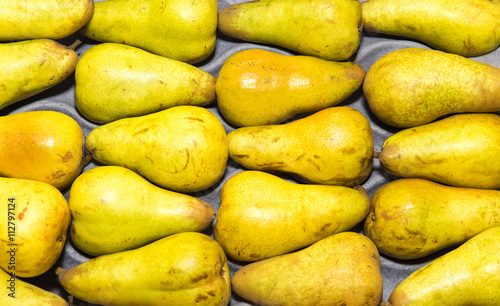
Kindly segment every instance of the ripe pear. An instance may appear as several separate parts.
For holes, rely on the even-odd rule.
[[[335,305],[378,305],[382,297],[383,282],[380,267],[380,258],[376,247],[366,236],[352,232],[343,232],[325,238],[306,248],[296,252],[267,259],[245,265],[234,274],[231,281],[234,292],[245,299],[260,305],[301,305],[306,306]]]
[[[455,306],[466,305],[500,305],[500,277],[500,262],[500,226],[495,226],[478,234],[456,249],[449,252],[409,275],[406,279],[396,286],[389,298],[389,302],[381,305],[451,305]]]
[[[16,277],[14,272],[8,273],[1,269],[0,270],[0,280],[4,285],[1,286],[0,293],[0,302],[2,305],[17,306],[67,306],[68,304],[63,298],[54,293],[47,291],[22,280]]]
[[[427,180],[408,178],[393,181],[385,184],[376,191],[371,202],[371,210],[364,223],[364,232],[377,246],[380,252],[399,259],[414,259],[423,257],[445,248],[461,244],[487,228],[500,225],[500,191],[496,190],[454,187],[435,183]]]
[[[217,102],[222,115],[232,124],[240,127],[271,124],[279,123],[297,114],[318,111],[325,108],[337,105],[351,95],[361,87],[365,73],[364,68],[353,62],[337,62],[329,61],[310,56],[288,56],[269,51],[258,49],[251,49],[238,52],[229,57],[223,64],[218,76],[216,84]]]
[[[457,114],[425,125],[399,131],[386,139],[378,156],[383,169],[392,174],[401,177],[413,177],[426,179],[452,186],[493,189],[500,189],[500,137],[500,116],[492,113]]]
[[[85,252],[92,255],[99,255],[118,252],[139,247],[159,239],[176,233],[188,231],[202,231],[212,224],[215,218],[215,210],[210,205],[203,201],[191,196],[166,190],[152,184],[132,170],[117,166],[103,166],[88,170],[79,176],[72,185],[69,196],[69,206],[72,217],[71,230],[71,237],[76,246]]]
[[[227,180],[223,186],[220,193],[221,202],[214,231],[214,237],[221,245],[228,256],[239,261],[256,261],[288,253],[312,244],[333,234],[349,230],[363,220],[369,212],[370,206],[370,200],[365,190],[360,186],[353,188],[341,186],[296,184],[267,173],[259,171],[244,171],[236,174]]]
[[[218,4],[218,0],[198,0],[194,1],[174,0],[165,1],[159,0],[110,0],[95,3],[93,15],[85,26],[79,30],[82,35],[101,42],[108,42],[121,43],[137,47],[158,55],[193,64],[200,62],[208,57],[215,50],[216,39]]]
[[[7,115],[0,118],[0,143],[4,144],[0,148],[0,176],[36,180],[50,184],[59,189],[63,189],[69,186],[81,172],[84,165],[83,148],[84,137],[82,129],[76,120],[65,114],[54,111],[30,111]]]
[[[215,100],[215,77],[199,68],[183,62],[156,55],[135,47],[114,43],[101,43],[90,48],[80,57],[75,70],[75,105],[82,115],[93,122],[106,123],[123,118],[144,115],[179,105],[207,105]]]
[[[165,110],[142,116],[121,119],[100,126],[91,131],[86,137],[84,147],[86,152],[97,161],[105,165],[113,165],[128,168],[141,175],[153,183],[169,190],[181,192],[193,192],[206,189],[214,185],[224,174],[228,157],[228,141],[224,127],[218,118],[211,112],[204,108],[196,106],[176,106]]]
[[[219,12],[218,29],[227,36],[250,42],[269,44],[281,47],[306,55],[318,57],[326,60],[343,61],[351,57],[358,48],[361,40],[362,27],[361,6],[359,1],[331,0],[260,0],[240,3],[230,5]]]
[[[34,39],[0,44],[0,109],[25,99],[48,89],[59,83],[68,77],[74,71],[78,59],[78,55],[72,48],[77,45],[68,47],[64,46],[53,40],[47,39]]]
[[[393,51],[379,58],[368,70],[364,80],[363,91],[370,108],[377,117],[384,122],[395,127],[404,128],[412,127],[428,123],[445,115],[467,112],[493,112],[500,111],[500,68],[457,55],[423,48],[407,48]]]
[[[0,218],[0,225],[3,230],[0,233],[0,267],[9,273],[14,272],[16,276],[25,277],[33,277],[41,275],[51,268],[59,257],[66,241],[66,235],[70,220],[70,212],[66,200],[61,192],[51,185],[41,182],[31,180],[12,178],[0,178],[0,198],[3,218]]]
[[[325,109],[303,118],[286,124],[243,127],[234,130],[228,134],[229,148],[229,156],[235,161],[248,169],[266,171],[277,171],[291,174],[306,182],[330,185],[355,186],[364,181],[371,172],[373,160],[373,138],[370,123],[363,114],[351,107],[339,106]]]
[[[0,33],[0,41],[10,41],[32,39],[62,39],[76,32],[89,20],[93,12],[94,4],[93,0],[74,0],[70,1],[50,0],[32,0],[28,1],[16,0],[0,0],[0,27],[2,30]]]
[[[186,232],[172,235],[137,249],[106,255],[101,255],[68,270],[58,269],[59,281],[66,291],[77,298],[92,303],[107,305],[228,305],[231,294],[230,275],[226,256],[218,243],[207,235],[195,232]]]
[[[402,2],[398,0],[367,0],[362,3],[362,14],[364,25],[366,31],[393,35],[413,39],[426,44],[431,48],[468,57],[480,56],[495,50],[500,44],[500,1],[496,0],[411,0]]]

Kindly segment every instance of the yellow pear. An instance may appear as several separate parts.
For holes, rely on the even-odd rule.
[[[232,159],[248,169],[266,171],[276,171],[289,173],[307,182],[332,185],[355,186],[364,181],[372,170],[373,138],[370,123],[363,114],[351,107],[339,106],[325,109],[303,118],[286,124],[245,127],[238,128],[228,134],[229,148],[229,154]]]
[[[206,105],[215,101],[215,77],[199,68],[183,62],[156,55],[135,47],[114,43],[101,43],[90,48],[80,57],[75,70],[75,104],[80,113],[88,119],[101,124],[123,118],[144,115],[179,105]]]
[[[88,170],[78,177],[72,185],[69,196],[69,208],[73,218],[70,231],[72,240],[76,246],[85,252],[92,255],[99,255],[118,252],[139,247],[159,239],[176,233],[188,231],[202,231],[212,224],[215,218],[215,209],[203,201],[191,196],[166,190],[155,186],[133,171],[122,167],[114,166],[103,166]]]
[[[455,306],[476,305],[500,305],[500,277],[500,251],[500,226],[495,226],[478,234],[456,249],[449,252],[414,272],[396,286],[389,298],[389,302],[382,304],[386,306],[409,305],[451,305]]]
[[[351,57],[358,48],[361,40],[362,22],[360,1],[332,0],[259,0],[257,1],[249,1],[230,5],[219,12],[218,29],[224,34],[231,37],[246,41],[269,44],[286,48],[304,54],[335,61],[343,61]]]
[[[500,189],[500,116],[492,113],[479,113],[477,114],[460,114],[449,117],[424,125],[399,131],[386,139],[378,156],[383,169],[392,174],[401,177],[414,177],[426,179],[445,184],[460,187],[484,188],[489,189]]]
[[[93,12],[94,4],[93,0],[73,0],[69,1],[53,0],[32,0],[28,1],[20,0],[0,0],[0,27],[2,30],[0,33],[0,41],[10,41],[30,39],[62,39],[74,33],[82,27],[90,18]]]
[[[31,111],[7,115],[0,118],[0,158],[0,176],[36,180],[50,184],[59,189],[67,188],[81,172],[84,165],[83,148],[84,137],[82,129],[76,120],[65,114],[54,111]]]
[[[487,228],[500,225],[500,190],[494,190],[454,187],[443,185],[426,180],[408,178],[393,181],[385,184],[376,191],[371,202],[371,210],[364,223],[364,232],[377,246],[380,252],[399,259],[411,259],[420,258],[445,248],[461,244]]]
[[[89,155],[102,164],[120,166],[131,169],[155,184],[167,189],[182,192],[193,192],[206,189],[214,185],[224,174],[228,157],[228,144],[227,137],[224,127],[218,118],[211,112],[203,107],[193,106],[177,106],[165,110],[143,116],[120,119],[95,128],[86,136],[84,148]]]
[[[57,269],[60,283],[67,292],[79,299],[92,303],[108,305],[228,305],[231,294],[230,275],[226,256],[218,243],[207,235],[194,232],[186,232],[172,235],[137,249],[96,257],[69,270]]]
[[[296,305],[309,306],[332,305],[378,305],[382,298],[383,284],[379,254],[374,244],[364,235],[352,232],[343,232],[325,238],[306,248],[296,252],[279,256],[248,264],[239,269],[233,276],[231,281],[234,292],[240,296],[259,305],[280,306]]]
[[[214,237],[221,245],[228,256],[239,261],[256,261],[288,253],[312,244],[333,234],[349,230],[363,220],[369,212],[370,200],[365,190],[360,186],[353,188],[341,186],[296,184],[267,173],[259,171],[243,171],[232,176],[222,187],[220,196],[221,202],[214,231]]]
[[[0,267],[9,273],[15,272],[15,276],[26,277],[33,277],[41,275],[51,268],[59,257],[66,241],[66,235],[70,220],[70,212],[66,200],[59,190],[51,185],[41,182],[30,180],[11,178],[0,178],[0,196],[3,218],[0,218],[0,227],[5,230],[0,232]]]
[[[223,64],[218,76],[216,84],[217,102],[222,115],[232,124],[238,126],[253,126],[279,123],[297,114],[318,111],[325,108],[337,105],[355,92],[361,86],[365,73],[364,68],[353,62],[337,62],[329,61],[310,56],[288,56],[269,51],[257,49],[251,49],[238,52],[229,57]]]
[[[66,47],[53,40],[47,39],[34,39],[0,44],[0,109],[25,99],[48,89],[59,83],[68,77],[75,69],[78,58],[77,53],[72,49],[74,46]]]
[[[381,120],[390,125],[401,128],[412,127],[428,123],[445,115],[467,112],[493,112],[500,111],[500,68],[457,55],[423,48],[407,48],[393,51],[379,58],[367,71],[363,85],[363,91],[369,106],[373,113]]]
[[[54,293],[47,291],[22,280],[16,277],[14,272],[8,273],[1,269],[0,270],[0,280],[2,284],[0,291],[0,302],[2,305],[17,306],[67,306],[68,304],[63,298]]]
[[[496,0],[411,0],[407,1],[391,0],[368,0],[361,3],[364,26],[365,31],[380,33],[409,38],[422,42],[435,49],[470,57],[483,55],[492,51],[500,45],[500,1]]]
[[[161,0],[109,0],[95,3],[93,14],[89,21],[79,32],[85,36],[98,41],[121,43],[141,48],[152,53],[188,63],[197,63],[207,58],[215,50],[216,39],[218,0],[196,0],[192,1],[176,0],[165,1]]]

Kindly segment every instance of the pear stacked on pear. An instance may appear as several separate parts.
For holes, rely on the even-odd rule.
[[[125,167],[134,171],[158,186],[169,190],[186,193],[204,190],[211,187],[219,181],[225,172],[228,156],[228,141],[224,127],[219,119],[211,112],[203,107],[195,106],[176,106],[165,110],[146,115],[120,119],[97,127],[87,135],[84,145],[86,153],[101,164]]]
[[[144,115],[166,109],[174,106],[185,105],[203,106],[212,103],[215,99],[215,78],[209,73],[187,63],[154,54],[138,48],[118,43],[102,43],[94,46],[85,51],[78,61],[75,71],[75,104],[80,113],[89,120],[102,124],[124,118]]]
[[[260,49],[252,49],[237,52],[224,61],[218,76],[216,84],[217,105],[226,120],[237,127],[275,124],[280,123],[298,114],[314,112],[337,105],[349,97],[361,87],[365,74],[365,69],[355,62],[337,62],[326,60],[311,56],[290,56]]]
[[[4,229],[0,233],[0,267],[10,274],[27,278],[39,276],[48,271],[59,258],[65,244],[67,232],[71,217],[67,201],[61,192],[52,185],[34,180],[0,177],[0,196],[3,218],[0,219],[0,226]]]
[[[0,86],[0,110],[17,102],[24,100],[48,89],[60,83],[72,74],[77,64],[78,56],[76,52],[71,48],[64,46],[52,39],[40,38],[39,39],[25,40],[0,44]]]
[[[168,1],[156,0],[114,0],[110,1],[102,1],[94,3],[94,11],[89,21],[78,32],[89,38],[102,42],[108,42],[121,43],[140,48],[155,54],[169,58],[193,64],[201,62],[210,56],[215,49],[217,24],[218,4],[217,0],[203,0],[195,1],[173,0]]]
[[[218,29],[227,36],[246,41],[277,46],[306,55],[313,56],[332,61],[343,61],[349,59],[359,47],[363,25],[361,13],[361,6],[359,1],[332,0],[262,0],[245,2],[230,5],[219,12],[218,17]]]
[[[214,230],[214,237],[221,245],[228,256],[238,261],[247,262],[256,261],[288,253],[310,245],[322,239],[337,233],[347,231],[362,221],[368,213],[370,205],[369,197],[364,189],[360,185],[354,188],[316,184],[299,184],[290,182],[271,174],[260,171],[242,171],[229,178],[223,186],[220,195],[221,201]]]
[[[412,273],[404,280],[396,286],[389,298],[389,302],[382,304],[387,306],[408,305],[498,305],[500,301],[500,293],[498,289],[500,285],[500,267],[498,263],[500,259],[500,226],[495,226],[478,234],[456,249],[447,253]]]
[[[247,169],[263,171],[275,171],[289,174],[305,182],[318,184],[347,186],[351,187],[361,184],[371,172],[373,163],[373,137],[370,123],[366,117],[356,109],[345,106],[337,106],[324,109],[306,117],[284,124],[266,125],[242,127],[234,130],[228,134],[229,150],[229,157]]]
[[[83,146],[84,138],[83,132],[78,122],[68,115],[54,111],[31,111],[7,115],[0,118],[0,142],[4,145],[0,146],[0,173],[1,177],[7,177],[36,180],[50,184],[61,190],[69,186],[81,172],[84,166]]]
[[[422,258],[443,249],[461,244],[488,228],[500,225],[500,190],[457,187],[449,186],[418,178],[403,178],[386,183],[375,192],[371,202],[371,210],[364,223],[364,232],[375,244],[381,253],[403,260]]]
[[[440,1],[428,0],[411,0],[402,2],[398,0],[368,0],[361,3],[364,28],[367,32],[373,32],[413,39],[426,44],[431,48],[468,57],[474,57],[486,54],[496,49],[500,44],[500,2],[495,0],[444,0]]]
[[[500,111],[500,68],[458,55],[424,48],[406,48],[393,51],[379,58],[367,71],[363,85],[363,91],[371,111],[383,122],[398,128],[408,128],[428,123],[440,118],[445,115],[468,112],[495,112]]]
[[[95,257],[68,270],[57,269],[60,283],[67,292],[77,298],[88,302],[105,305],[217,305],[224,306],[229,304],[231,292],[230,274],[226,256],[218,243],[207,235],[195,232],[185,232],[172,235],[136,249]]]
[[[9,41],[39,39],[47,39],[56,40],[65,38],[76,32],[87,23],[93,14],[94,4],[94,0],[74,0],[70,1],[48,0],[33,0],[29,1],[9,0],[2,0],[0,3],[0,27],[2,30],[0,33],[0,41]],[[4,54],[3,50],[0,54]]]
[[[69,197],[69,206],[72,217],[71,227],[70,231],[72,240],[78,248],[91,255],[100,255],[119,252],[140,247],[164,237],[181,232],[194,231],[200,232],[208,228],[215,218],[215,210],[207,203],[192,196],[167,190],[154,185],[133,171],[123,167],[113,166],[100,166],[86,171],[75,180],[71,187]]]

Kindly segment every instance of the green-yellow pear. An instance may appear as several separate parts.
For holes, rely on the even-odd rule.
[[[61,192],[51,185],[41,182],[31,180],[11,178],[0,178],[0,198],[3,218],[0,218],[0,227],[5,230],[0,231],[0,267],[9,273],[15,272],[15,276],[26,277],[33,277],[41,275],[51,268],[59,257],[66,241],[66,235],[70,220],[70,212],[66,200]]]
[[[69,206],[72,217],[71,230],[71,237],[76,246],[85,252],[92,255],[99,255],[118,252],[143,246],[156,240],[176,233],[190,231],[202,231],[212,224],[215,218],[215,210],[210,205],[203,201],[191,196],[166,190],[152,184],[138,174],[129,169],[117,166],[103,166],[87,170],[77,178],[71,187],[69,197]]]
[[[452,186],[493,189],[500,189],[500,116],[492,113],[473,113],[455,115],[431,123],[416,127],[402,130],[390,136],[384,141],[379,157],[383,169],[392,174],[401,177],[414,177],[426,179]]]
[[[419,305],[440,306],[447,305],[454,306],[477,305],[500,305],[500,277],[500,251],[500,226],[495,226],[478,234],[456,249],[449,252],[414,272],[396,286],[389,298],[389,302],[380,305],[390,306],[405,305]]]
[[[207,235],[195,232],[186,232],[172,235],[137,249],[99,256],[72,268],[68,270],[58,269],[59,281],[67,292],[79,299],[93,303],[107,305],[215,305],[224,306],[229,304],[231,294],[230,275],[226,256],[218,243]]]
[[[333,62],[310,56],[288,56],[269,51],[258,49],[251,49],[238,52],[229,57],[223,64],[218,76],[215,88],[218,106],[222,114],[230,123],[239,127],[272,124],[279,123],[297,114],[318,111],[325,108],[337,105],[355,92],[361,86],[365,73],[364,68],[353,62]]]
[[[400,259],[411,259],[420,258],[445,248],[463,243],[475,235],[490,227],[500,225],[500,190],[495,190],[455,187],[444,185],[421,179],[406,178],[393,181],[385,184],[376,191],[371,202],[371,210],[364,223],[364,232],[376,245],[381,253]]]
[[[407,1],[393,0],[368,0],[361,3],[364,26],[365,31],[393,35],[412,39],[426,44],[432,48],[469,57],[480,56],[495,50],[500,44],[500,0],[411,0]]]
[[[83,148],[84,137],[82,129],[76,120],[65,114],[55,111],[31,111],[7,115],[0,118],[0,158],[0,176],[36,180],[50,184],[59,189],[67,188],[81,172],[84,165]]]
[[[106,123],[123,118],[144,115],[179,105],[191,105],[202,106],[211,103],[215,100],[215,77],[201,69],[187,63],[156,55],[135,47],[114,43],[101,43],[90,48],[82,54],[76,66],[75,73],[75,105],[82,115],[93,122]]]
[[[179,0],[108,0],[94,3],[94,13],[89,21],[79,32],[85,36],[103,42],[110,42],[121,43],[141,48],[152,53],[188,63],[197,63],[207,58],[215,50],[217,24],[218,0],[195,0],[191,1]]]
[[[351,57],[360,46],[362,27],[361,6],[359,1],[345,0],[260,0],[240,3],[230,5],[219,12],[218,29],[227,36],[250,42],[269,44],[285,48],[303,54],[317,57],[328,60],[343,61]]]
[[[217,214],[217,220],[214,230],[214,237],[221,245],[228,256],[239,261],[256,261],[288,253],[312,244],[333,234],[349,230],[363,220],[369,212],[370,206],[370,200],[365,190],[360,186],[353,188],[341,186],[296,184],[267,173],[259,171],[244,171],[236,174],[227,180],[220,191],[221,204]]]
[[[77,53],[70,47],[66,47],[53,40],[47,39],[34,39],[0,44],[0,109],[25,99],[48,89],[59,83],[68,77],[75,69],[78,58]]]
[[[235,161],[248,169],[266,171],[276,171],[289,173],[307,182],[330,185],[355,186],[364,181],[372,171],[373,139],[370,123],[362,113],[351,107],[338,106],[324,109],[306,117],[286,124],[255,126],[238,128],[228,134],[229,148],[229,156]]]
[[[233,291],[240,296],[259,305],[280,306],[296,305],[309,306],[332,305],[378,305],[382,298],[383,284],[379,254],[374,244],[364,235],[352,232],[343,232],[325,238],[306,248],[296,252],[279,256],[248,264],[236,271],[231,280]]]
[[[54,293],[47,291],[22,280],[16,277],[14,272],[6,273],[4,270],[0,269],[0,280],[2,284],[0,291],[0,302],[2,305],[17,306],[67,306],[68,304],[63,298]]]
[[[93,12],[94,4],[93,0],[73,0],[69,1],[53,0],[0,0],[0,32],[0,41],[10,41],[32,39],[62,39],[76,32],[89,20]]]
[[[228,141],[224,127],[218,118],[211,112],[203,107],[193,106],[176,106],[165,110],[143,116],[120,119],[100,126],[91,131],[86,137],[84,147],[87,153],[102,164],[120,166],[131,169],[157,185],[170,190],[182,192],[193,192],[206,189],[214,185],[224,174],[228,157]]]
[[[500,111],[500,68],[457,55],[424,48],[406,48],[393,51],[379,58],[367,71],[363,85],[363,91],[369,106],[373,113],[381,120],[390,125],[401,128],[412,127],[428,123],[442,116],[455,113],[472,112],[493,112]]]

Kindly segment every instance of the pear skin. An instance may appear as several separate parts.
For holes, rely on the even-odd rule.
[[[420,258],[448,247],[459,245],[486,229],[500,224],[500,190],[495,190],[455,187],[435,183],[427,180],[407,178],[393,181],[385,184],[376,191],[371,202],[371,210],[364,223],[364,232],[376,245],[380,252],[395,258],[406,260]]]
[[[0,281],[4,284],[0,290],[0,302],[2,305],[17,306],[67,306],[68,304],[63,298],[54,293],[47,291],[22,280],[16,277],[14,272],[8,273],[1,269],[0,270]]]
[[[35,95],[52,87],[59,83],[71,75],[75,69],[78,58],[77,53],[73,50],[64,46],[53,40],[47,39],[34,39],[8,43],[0,44],[0,109]]]
[[[202,106],[207,105],[215,101],[215,77],[199,68],[183,62],[156,55],[135,47],[113,43],[101,43],[90,48],[80,57],[75,70],[75,104],[78,109],[87,119],[101,124],[128,117],[145,115],[179,105],[189,105]]]
[[[379,58],[367,71],[363,85],[363,92],[371,110],[379,119],[388,124],[400,128],[408,128],[428,123],[445,115],[468,112],[493,112],[500,111],[500,68],[457,55],[440,51],[421,48],[407,48],[393,51]]]
[[[230,276],[226,256],[218,243],[207,235],[194,232],[184,232],[167,237],[137,249],[100,256],[94,258],[68,270],[58,269],[59,281],[66,291],[77,298],[92,303],[107,305],[217,305],[224,306],[229,304],[231,293]]]
[[[232,176],[223,186],[221,190],[221,202],[214,230],[214,237],[224,249],[226,254],[233,259],[246,262],[260,260],[291,252],[314,243],[333,234],[349,230],[363,220],[369,212],[370,200],[365,190],[360,186],[353,188],[340,186],[296,184],[267,173],[259,171],[243,171]]]
[[[326,60],[343,61],[351,57],[359,47],[363,27],[360,1],[326,0],[260,0],[240,3],[230,5],[219,12],[218,29],[227,36],[250,42],[269,44],[281,47],[306,55],[318,57]]]
[[[217,103],[222,115],[232,124],[239,127],[272,124],[279,123],[297,114],[318,111],[338,104],[354,93],[361,86],[365,73],[364,68],[353,62],[333,62],[310,56],[288,56],[269,51],[258,49],[251,49],[238,52],[229,57],[223,64],[218,76],[216,84]]]
[[[28,1],[8,0],[2,0],[0,6],[0,27],[2,30],[0,33],[0,41],[11,41],[33,39],[62,39],[78,31],[82,26],[88,22],[93,12],[94,4],[94,0],[73,0],[69,1],[51,0],[32,0]]]
[[[396,286],[389,298],[389,302],[383,305],[389,306],[406,305],[451,305],[455,306],[476,305],[500,305],[500,280],[498,276],[500,272],[500,251],[500,226],[495,226],[478,234],[456,249],[449,252],[409,275],[406,279]]]
[[[380,162],[384,170],[399,177],[413,177],[426,179],[445,184],[458,187],[484,188],[489,189],[500,189],[500,136],[500,116],[492,113],[456,114],[455,115],[424,125],[399,131],[386,139],[383,144],[379,157]]]
[[[121,43],[137,47],[158,55],[192,64],[201,62],[211,54],[215,48],[216,40],[218,5],[218,0],[197,0],[193,1],[175,0],[166,1],[158,0],[109,0],[95,3],[93,15],[85,26],[79,30],[82,35],[101,42],[108,42]]]
[[[304,181],[319,184],[348,186],[352,187],[358,185],[366,179],[371,172],[373,160],[373,138],[370,123],[363,114],[352,107],[338,106],[324,109],[306,117],[286,124],[245,127],[238,128],[228,134],[229,148],[229,154],[232,159],[241,165],[252,170],[285,172],[297,177]]]
[[[210,226],[215,218],[215,210],[210,205],[203,201],[191,196],[162,189],[154,185],[133,171],[122,167],[114,166],[101,166],[86,171],[75,180],[71,187],[69,198],[69,206],[72,216],[71,231],[71,237],[76,246],[85,252],[92,255],[99,255],[118,252],[143,246],[156,240],[179,232],[194,231],[201,232]]]
[[[4,145],[0,146],[0,176],[36,180],[50,184],[59,189],[63,189],[69,186],[81,172],[84,165],[83,148],[84,136],[81,127],[71,116],[55,111],[28,111],[0,117],[0,142]]]
[[[105,165],[121,166],[132,170],[141,175],[153,183],[163,188],[180,192],[193,192],[207,189],[219,181],[225,171],[228,155],[228,141],[224,127],[218,118],[207,109],[196,106],[176,106],[159,112],[142,116],[120,119],[97,127],[86,136],[84,147],[86,152],[97,161]]]
[[[332,305],[378,305],[382,298],[383,282],[380,267],[380,258],[377,249],[371,240],[364,235],[352,232],[343,232],[325,238],[306,248],[296,252],[267,259],[245,265],[234,274],[231,280],[233,291],[240,296],[259,305],[279,306],[298,305],[309,306]]]
[[[500,44],[500,1],[484,0],[464,0],[460,1],[450,0],[435,1],[431,0],[411,0],[402,2],[398,0],[368,0],[361,3],[364,26],[365,31],[393,35],[408,38],[427,44],[431,48],[468,57],[474,57],[486,54],[496,49]]]
[[[33,277],[41,275],[50,269],[59,257],[65,244],[67,231],[70,220],[70,212],[66,200],[61,192],[51,185],[41,182],[31,180],[11,178],[0,178],[0,191],[3,214],[5,217],[0,219],[0,226],[5,230],[0,233],[0,267],[9,273],[14,272],[17,277]]]

